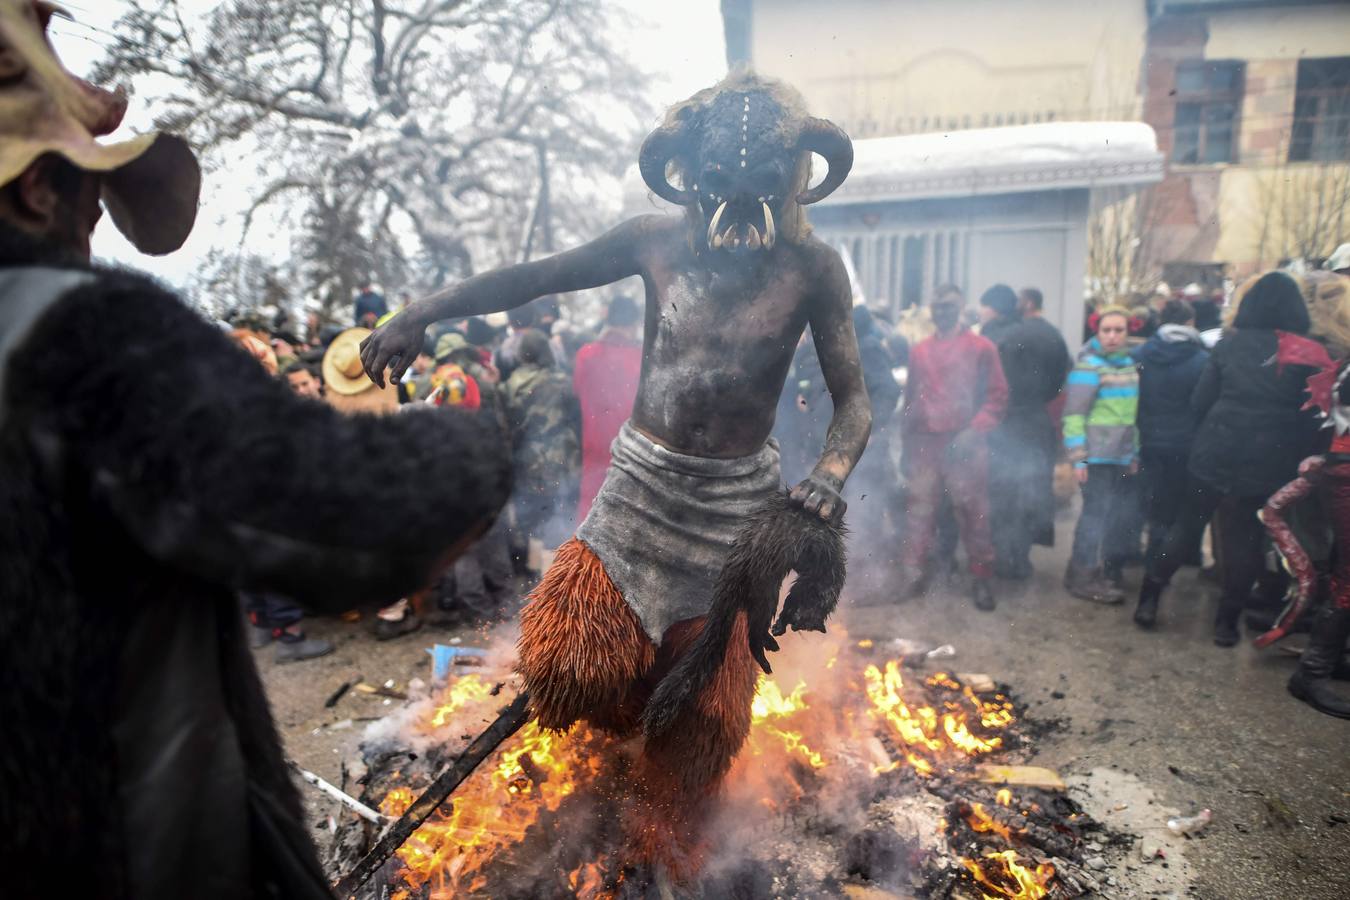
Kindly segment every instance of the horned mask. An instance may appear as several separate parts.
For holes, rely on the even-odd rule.
[[[734,255],[771,251],[780,239],[799,244],[809,233],[803,207],[827,197],[845,181],[853,162],[853,146],[847,135],[830,121],[806,115],[801,96],[785,84],[751,74],[736,74],[671,109],[662,125],[644,140],[638,164],[646,185],[658,196],[686,208],[693,244],[702,251]],[[811,153],[819,154],[829,164],[827,173],[817,186],[809,187]],[[666,175],[672,168],[683,187],[677,188]]]

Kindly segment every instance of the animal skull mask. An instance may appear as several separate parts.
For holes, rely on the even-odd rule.
[[[853,163],[853,148],[849,137],[832,122],[806,115],[799,94],[781,83],[747,74],[735,75],[672,109],[665,123],[644,140],[638,165],[646,183],[656,195],[686,208],[693,244],[699,251],[738,255],[771,251],[780,239],[799,244],[809,234],[802,207],[825,198],[843,183]],[[820,154],[828,164],[828,172],[817,186],[808,188],[811,153]],[[666,179],[667,167],[672,162],[685,188],[677,188]]]

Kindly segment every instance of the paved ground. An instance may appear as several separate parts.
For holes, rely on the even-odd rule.
[[[1062,727],[1039,739],[1035,760],[1093,788],[1096,815],[1165,843],[1167,810],[1213,809],[1213,824],[1198,839],[1175,842],[1168,867],[1139,865],[1133,858],[1118,861],[1119,897],[1163,895],[1176,888],[1203,900],[1332,900],[1350,895],[1350,723],[1318,714],[1287,696],[1283,685],[1294,661],[1276,652],[1217,648],[1209,640],[1214,591],[1184,571],[1166,602],[1159,632],[1143,635],[1132,626],[1129,606],[1106,609],[1069,598],[1059,586],[1065,550],[1038,550],[1036,579],[1014,591],[1007,585],[996,613],[976,613],[963,598],[941,593],[900,605],[846,611],[851,634],[954,642],[961,656],[952,665],[959,671],[984,671],[1009,684],[1037,719],[1062,721]],[[377,699],[349,694],[331,711],[322,702],[340,683],[361,673],[371,683],[426,674],[430,634],[425,632],[378,645],[358,626],[319,621],[311,628],[337,640],[340,649],[329,658],[280,668],[261,650],[258,657],[289,752],[305,766],[336,781],[341,755],[353,749],[362,725],[331,731],[320,727],[352,717],[378,716],[390,709]]]

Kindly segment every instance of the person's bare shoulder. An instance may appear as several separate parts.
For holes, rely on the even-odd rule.
[[[841,286],[846,290],[848,286],[848,277],[846,268],[838,251],[814,235],[810,235],[804,242],[796,247],[798,263],[804,275],[810,279],[809,283],[814,295],[832,296]]]

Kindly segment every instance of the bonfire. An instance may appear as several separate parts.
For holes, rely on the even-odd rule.
[[[761,677],[752,708],[752,731],[726,782],[716,817],[708,823],[708,857],[698,883],[664,888],[667,895],[699,897],[770,897],[867,896],[980,898],[986,900],[1073,897],[1099,887],[1081,865],[1084,835],[1099,828],[1060,791],[1001,785],[1008,763],[1027,750],[1019,710],[1012,697],[981,679],[905,667],[910,658],[888,658],[879,644],[835,634],[775,661],[775,675]],[[543,731],[532,721],[504,744],[411,837],[359,896],[397,900],[440,900],[464,897],[651,897],[660,875],[628,869],[618,854],[621,785],[634,747],[579,724],[565,734]],[[470,672],[423,696],[366,736],[363,799],[392,819],[402,815],[427,783],[513,698],[518,686],[510,671],[509,641],[503,640],[494,666]],[[329,863],[339,875],[378,837],[379,828],[354,817],[341,828]]]

